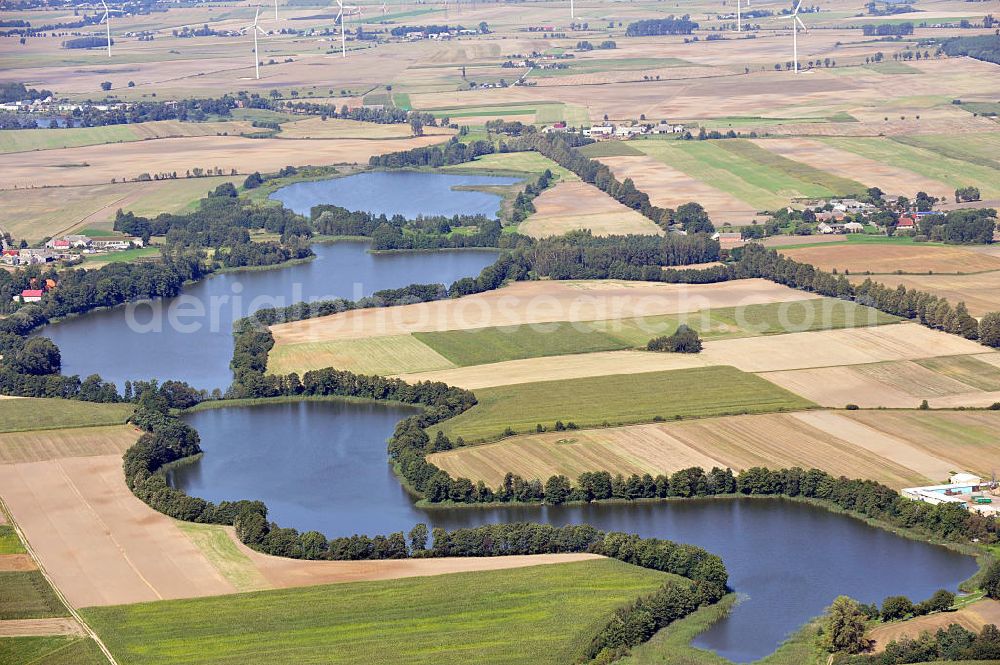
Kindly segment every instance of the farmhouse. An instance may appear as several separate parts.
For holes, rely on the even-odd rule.
[[[904,214],[897,219],[897,229],[908,230],[914,230],[916,227],[916,215]]]
[[[14,296],[12,300],[16,301],[21,300],[27,303],[40,301],[45,292],[40,289],[24,289],[19,296]]]

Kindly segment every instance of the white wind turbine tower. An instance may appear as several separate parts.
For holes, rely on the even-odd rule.
[[[105,11],[104,15],[100,21],[106,24],[107,46],[108,56],[111,57],[112,53],[112,42],[110,28],[110,14],[115,13],[121,14],[125,12],[118,10],[114,10],[110,9],[104,0],[100,0]]]
[[[794,10],[790,17],[792,22],[793,34],[793,65],[795,73],[799,73],[799,66],[797,54],[797,32],[799,27],[808,32],[808,30],[801,20],[798,15],[803,0],[798,0]]]
[[[345,6],[343,0],[336,0],[339,10],[335,22],[340,21],[342,44],[342,57],[346,58],[346,18],[349,12],[357,10],[360,16],[360,6],[356,7],[352,6]]]
[[[573,20],[575,20],[575,11],[574,0],[570,0],[571,18]]]
[[[259,5],[256,9],[254,21],[252,25],[244,28],[241,32],[245,32],[248,30],[252,30],[254,39],[254,47],[253,49],[255,65],[255,75],[256,79],[260,80],[259,69],[260,60],[258,46],[258,33],[266,36],[268,34],[258,25],[260,10]]]
[[[279,22],[278,7],[278,0],[274,0],[274,18],[275,22]]]

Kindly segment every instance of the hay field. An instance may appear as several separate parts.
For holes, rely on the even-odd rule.
[[[105,425],[121,425],[133,413],[134,407],[130,404],[101,404],[72,400],[40,398],[14,399],[0,400],[0,432],[19,432],[29,430],[37,430]]]
[[[344,340],[333,342],[316,342],[290,345],[286,344],[276,345],[268,355],[268,372],[276,374],[286,374],[293,371],[298,372],[329,367],[360,373],[381,375],[439,370],[456,366],[450,360],[411,335],[403,334]]]
[[[0,464],[11,464],[25,462],[34,462],[55,459],[62,457],[77,457],[116,454],[121,454],[138,439],[139,433],[134,427],[126,425],[114,425],[112,426],[80,427],[67,429],[47,429],[23,432],[0,433]]]
[[[16,238],[32,242],[84,228],[93,227],[110,229],[116,212],[119,208],[141,215],[154,216],[162,212],[181,212],[190,207],[210,190],[225,182],[240,183],[244,176],[213,177],[112,184],[86,185],[72,187],[15,189],[0,190],[0,205],[5,213],[0,222],[0,227],[10,232]]]
[[[811,403],[754,376],[729,367],[703,367],[669,371],[608,375],[487,388],[477,391],[478,404],[459,415],[432,427],[432,431],[442,431],[453,439],[460,436],[467,441],[479,441],[499,438],[505,432],[522,433],[535,430],[538,424],[551,428],[557,421],[572,422],[581,427],[609,424],[627,424],[650,421],[658,417],[666,419],[801,409],[810,407]]]
[[[731,194],[689,175],[667,162],[648,156],[611,156],[598,158],[611,169],[620,181],[630,177],[638,188],[648,193],[653,205],[675,208],[692,200],[701,203],[716,225],[728,222],[734,225],[749,225],[758,210],[752,205],[737,198]]]
[[[501,665],[529,662],[541,665],[553,665],[578,661],[594,635],[595,628],[607,621],[614,609],[676,577],[604,558],[552,566],[535,566],[512,570],[467,573],[381,582],[370,582],[246,594],[235,597],[87,609],[82,613],[121,662],[152,665],[183,662],[192,665],[224,662],[263,665],[278,662],[395,665],[402,663],[437,663],[445,665],[485,662]]]
[[[957,624],[970,631],[978,633],[986,624],[1000,625],[1000,602],[985,598],[951,612],[939,613],[913,618],[908,620],[880,625],[868,632],[867,637],[875,641],[874,652],[881,653],[889,642],[896,641],[905,636],[916,640],[925,630],[933,634],[940,629],[945,629],[952,624]]]
[[[925,399],[932,407],[947,408],[963,406],[972,407],[987,407],[1000,400],[1000,375],[996,368],[1000,354],[991,353],[980,356],[974,355],[935,357],[913,360],[768,372],[759,375],[764,378],[824,406],[837,407],[853,404],[866,408],[915,408]]]
[[[900,271],[907,273],[973,273],[1000,270],[1000,258],[952,245],[933,245],[924,243],[906,244],[877,244],[854,243],[849,244],[783,249],[781,253],[795,260],[808,263],[826,271],[834,270],[856,274],[863,273],[893,273]]]
[[[281,127],[280,138],[289,139],[396,139],[409,138],[413,136],[410,124],[381,124],[337,118],[328,118],[324,120],[320,117],[312,117],[307,119],[283,123]],[[440,127],[426,127],[423,132],[427,136],[452,136],[455,130]]]
[[[0,188],[35,186],[102,184],[110,183],[112,179],[132,179],[143,173],[177,172],[182,175],[187,169],[220,167],[226,173],[233,169],[239,173],[275,171],[289,164],[317,166],[344,163],[367,162],[369,156],[441,143],[447,136],[429,136],[400,139],[318,139],[307,142],[294,140],[209,136],[196,138],[176,138],[155,143],[137,142],[112,145],[102,145],[0,155]]]
[[[469,169],[480,169],[488,171],[508,171],[530,173],[541,175],[547,169],[560,180],[568,182],[579,181],[578,176],[560,165],[536,152],[513,152],[511,153],[496,153],[479,156],[474,162],[441,167],[443,171],[455,170],[462,171]]]
[[[837,148],[883,163],[891,163],[942,183],[942,186],[928,191],[931,195],[942,196],[939,192],[950,193],[956,188],[971,185],[978,187],[984,199],[1000,198],[1000,170],[964,160],[946,156],[924,148],[920,148],[885,139],[873,138],[831,138],[822,140]]]
[[[820,468],[833,474],[872,479],[899,488],[941,479],[955,466],[950,462],[885,430],[861,424],[845,413],[815,411],[784,414],[747,415],[601,429],[530,434],[494,443],[460,448],[430,455],[429,460],[455,477],[465,477],[497,486],[508,470],[527,478],[545,479],[559,473],[575,479],[584,471],[606,470],[614,474],[668,474],[692,466],[730,468],[737,472],[752,466]],[[991,446],[997,451],[999,439]]]
[[[915,275],[911,276],[889,275],[880,275],[877,281],[891,287],[902,286],[931,293],[947,299],[954,304],[964,301],[972,315],[979,317],[988,312],[1000,310],[1000,271],[973,275]],[[854,283],[859,283],[866,278],[854,274],[850,279]]]
[[[198,122],[183,122],[175,120],[167,120],[132,124],[55,129],[0,130],[0,153],[11,153],[147,140],[167,138],[230,135],[259,131],[246,121]]]
[[[581,181],[571,182],[560,182],[543,192],[533,201],[536,211],[517,227],[519,232],[535,238],[560,235],[572,230],[588,229],[598,236],[639,234],[659,235],[663,232],[657,225],[636,211],[626,207],[592,185]]]
[[[813,299],[817,296],[759,279],[750,279],[703,285],[686,285],[608,280],[571,281],[523,281],[494,291],[453,299],[387,308],[356,310],[328,316],[271,326],[277,345],[400,334],[415,332],[453,330],[562,321],[587,321],[641,317],[700,311],[710,309]]]
[[[948,185],[936,178],[930,177],[905,167],[897,160],[877,158],[844,149],[834,143],[808,138],[769,138],[754,141],[757,145],[785,157],[803,162],[841,176],[857,178],[869,186],[878,187],[889,195],[902,195],[912,198],[918,190],[939,196],[948,190]]]

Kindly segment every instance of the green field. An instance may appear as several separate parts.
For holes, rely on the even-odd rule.
[[[0,525],[0,555],[9,554],[20,554],[26,551],[17,534],[13,527],[9,525]]]
[[[103,254],[98,254],[84,255],[84,263],[91,268],[110,263],[127,262],[133,261],[139,259],[146,259],[160,256],[160,248],[155,246],[145,246],[147,247],[136,248]]]
[[[661,585],[672,576],[611,560],[589,561],[506,570],[324,586],[197,599],[84,609],[83,613],[122,665],[197,664],[271,665],[275,663],[376,665],[425,664],[442,665],[471,663],[557,665],[576,661],[616,607]]]
[[[498,327],[451,331],[414,333],[414,337],[458,366],[469,366],[517,359],[623,349],[630,348],[631,344],[599,331],[589,324],[575,324],[563,322],[541,326],[519,326],[513,329]]]
[[[984,391],[1000,391],[1000,368],[971,356],[945,356],[914,361],[919,365],[938,373]]]
[[[18,571],[14,572],[0,571],[0,620],[17,619],[26,619],[68,616],[68,612],[41,573],[36,571]]]
[[[921,70],[915,68],[902,62],[886,60],[886,61],[864,65],[864,68],[882,74],[920,74]]]
[[[839,195],[860,195],[868,188],[860,182],[835,175],[801,162],[789,159],[747,140],[725,140],[718,144],[732,154],[748,159],[762,166],[781,172],[798,181],[810,183]]]
[[[625,142],[621,141],[600,141],[587,145],[579,149],[580,153],[592,158],[622,156],[642,156],[644,153]]]
[[[457,170],[481,169],[491,171],[506,171],[536,174],[540,175],[547,169],[561,180],[570,181],[579,180],[578,176],[549,159],[536,152],[516,152],[488,154],[477,158],[474,162],[442,167],[444,171]]]
[[[727,366],[712,366],[701,368],[549,381],[479,389],[475,391],[478,404],[465,412],[430,429],[433,433],[440,430],[453,439],[460,436],[470,443],[495,439],[511,429],[516,433],[534,432],[538,424],[551,427],[556,421],[572,422],[581,427],[649,422],[657,418],[668,419],[768,412],[809,408],[811,403],[763,379]]]
[[[816,138],[836,148],[845,150],[882,163],[889,163],[941,182],[942,186],[940,191],[927,193],[934,195],[951,194],[948,190],[971,185],[979,188],[983,198],[1000,198],[1000,170],[980,165],[967,160],[946,156],[930,149],[915,147],[884,138]]]
[[[953,135],[901,135],[893,136],[891,140],[913,147],[926,149],[949,158],[968,162],[988,168],[1000,170],[1000,133],[981,133],[966,135],[961,134]]]
[[[131,404],[101,404],[53,398],[17,398],[15,399],[0,399],[0,432],[26,431],[33,430],[119,424],[124,423],[135,409]]]
[[[67,636],[48,636],[44,637],[18,637],[0,638],[0,665],[106,665],[108,661],[92,639]]]
[[[728,193],[759,209],[773,209],[787,205],[790,198],[803,197],[816,198],[831,197],[835,193],[827,187],[800,179],[786,172],[789,166],[783,164],[781,168],[761,163],[725,146],[738,139],[697,141],[641,141],[635,146],[648,155],[682,171],[692,177]],[[829,174],[825,174],[825,178],[834,178]]]

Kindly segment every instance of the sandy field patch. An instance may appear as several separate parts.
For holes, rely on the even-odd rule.
[[[277,345],[400,334],[424,331],[439,331],[564,321],[591,321],[700,311],[715,308],[810,299],[817,296],[760,279],[749,279],[702,285],[685,285],[607,280],[579,281],[523,281],[494,291],[453,299],[387,308],[356,310],[318,318],[271,326]]]
[[[312,117],[307,119],[281,124],[280,138],[289,139],[391,139],[412,138],[412,131],[409,124],[382,124],[338,118],[328,118],[324,120],[320,117]],[[451,136],[455,130],[439,127],[424,127],[424,136]]]
[[[901,284],[908,288],[928,292],[944,298],[953,304],[965,302],[971,315],[979,317],[990,311],[1000,311],[1000,270],[976,275],[879,275],[877,281],[893,288]],[[854,283],[864,282],[865,276],[854,275],[849,278]]]
[[[29,554],[6,554],[0,556],[0,572],[25,571],[36,570],[37,566]]]
[[[717,226],[727,222],[735,226],[749,225],[756,215],[756,209],[749,204],[727,193],[691,176],[668,164],[649,156],[620,156],[616,157],[602,157],[598,160],[609,166],[619,181],[630,177],[639,189],[648,193],[653,204],[664,207],[676,208],[682,204],[694,201],[701,203]]]
[[[169,518],[154,511],[132,495],[124,483],[119,454],[0,466],[0,483],[4,499],[54,583],[74,606],[107,605],[175,598],[224,594],[236,591]]]
[[[41,151],[29,153],[0,155],[0,188],[54,185],[110,184],[113,178],[130,180],[143,173],[177,172],[181,175],[193,168],[220,168],[228,175],[233,168],[239,173],[275,171],[287,165],[327,165],[341,163],[367,162],[370,156],[440,143],[446,140],[446,136],[430,136],[402,139],[319,139],[306,142],[278,139],[257,139],[212,136],[208,137],[166,139],[155,142],[138,142]]]
[[[0,433],[0,464],[10,464],[26,462],[36,462],[68,457],[79,457],[121,454],[136,441],[140,434],[134,427],[127,425],[107,426],[5,433]]]
[[[563,234],[571,230],[589,229],[596,235],[663,234],[658,226],[638,212],[625,206],[590,184],[581,181],[571,182],[560,182],[545,191],[533,201],[536,211],[518,227],[519,232],[537,238]]]
[[[882,652],[888,643],[906,636],[916,639],[924,631],[934,632],[951,624],[958,624],[970,631],[978,632],[987,624],[1000,625],[1000,602],[989,599],[983,599],[956,611],[939,613],[918,617],[905,621],[881,625],[868,633],[869,638],[875,640],[875,652]]]
[[[0,621],[0,637],[23,637],[61,635],[72,635],[85,636],[85,630],[75,620],[69,617],[63,618],[56,618],[11,620]]]
[[[922,244],[902,245],[857,243],[853,244],[796,248],[782,250],[783,254],[797,261],[808,263],[826,271],[836,270],[840,272],[849,271],[854,274],[869,272],[874,273],[892,273],[899,271],[910,273],[970,273],[1000,270],[1000,258],[952,245],[932,245]]]
[[[624,474],[667,474],[692,466],[730,468],[737,472],[752,466],[820,468],[832,474],[873,479],[897,488],[939,480],[955,468],[954,464],[900,438],[851,419],[843,413],[810,411],[787,414],[747,415],[601,429],[545,433],[521,436],[490,444],[466,447],[431,455],[428,460],[453,475],[498,486],[507,470],[525,477],[545,479],[559,473],[575,479],[584,471],[604,470]]]

